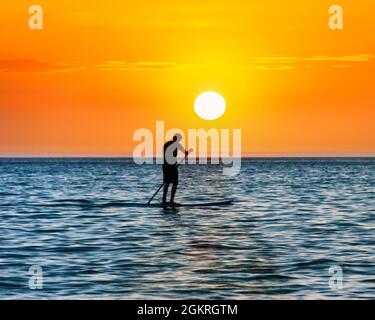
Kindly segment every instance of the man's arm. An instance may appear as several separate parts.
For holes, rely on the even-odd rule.
[[[185,155],[185,157],[187,157],[189,153],[189,151],[185,149],[184,148],[180,143],[177,143],[177,150],[178,150],[184,153]]]

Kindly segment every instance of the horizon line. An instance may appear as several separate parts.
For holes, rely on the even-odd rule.
[[[115,159],[134,159],[134,156],[124,155],[0,155],[0,159],[65,159]],[[322,158],[375,158],[375,154],[351,155],[349,154],[345,155],[341,154],[325,155],[326,154],[318,155],[309,154],[303,155],[283,155],[275,154],[271,155],[262,154],[258,155],[244,155],[240,157],[224,157],[227,159],[234,159],[265,158]],[[162,157],[153,156],[152,159],[157,159]],[[146,159],[150,159],[152,157],[143,157]],[[211,159],[216,157],[207,157],[207,159]],[[197,156],[196,159],[200,159]],[[220,159],[223,157],[217,157]],[[136,159],[141,159],[140,157]]]

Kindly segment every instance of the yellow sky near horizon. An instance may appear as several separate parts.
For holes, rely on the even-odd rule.
[[[132,140],[133,132],[140,128],[154,129],[156,120],[164,120],[167,128],[219,128],[241,128],[243,137],[243,153],[247,155],[375,155],[375,72],[375,5],[371,0],[337,1],[344,8],[344,30],[329,30],[328,25],[328,7],[336,2],[323,0],[316,2],[291,0],[281,1],[197,1],[94,1],[41,1],[2,0],[0,4],[0,155],[118,156],[131,154],[136,144]],[[193,103],[196,96],[203,91],[217,91],[225,97],[227,104],[226,114],[216,121],[208,122],[201,119],[194,113]],[[28,26],[28,8],[35,2],[44,8],[44,30],[30,30]]]

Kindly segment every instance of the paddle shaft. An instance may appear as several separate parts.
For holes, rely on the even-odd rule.
[[[156,192],[154,194],[151,199],[146,203],[149,204],[150,204],[155,197],[163,187],[164,186],[164,182],[163,182]],[[182,161],[178,164],[177,163],[177,168],[181,165]],[[184,161],[188,156],[190,154],[187,154],[186,156],[185,154]]]

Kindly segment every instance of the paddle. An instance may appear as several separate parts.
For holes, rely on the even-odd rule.
[[[156,192],[154,194],[152,197],[147,203],[149,205],[155,197],[163,187],[164,186],[164,182],[163,182]],[[186,154],[184,158],[181,162],[177,164],[177,169],[181,164],[188,156],[193,150],[194,149],[189,149],[188,153]]]

